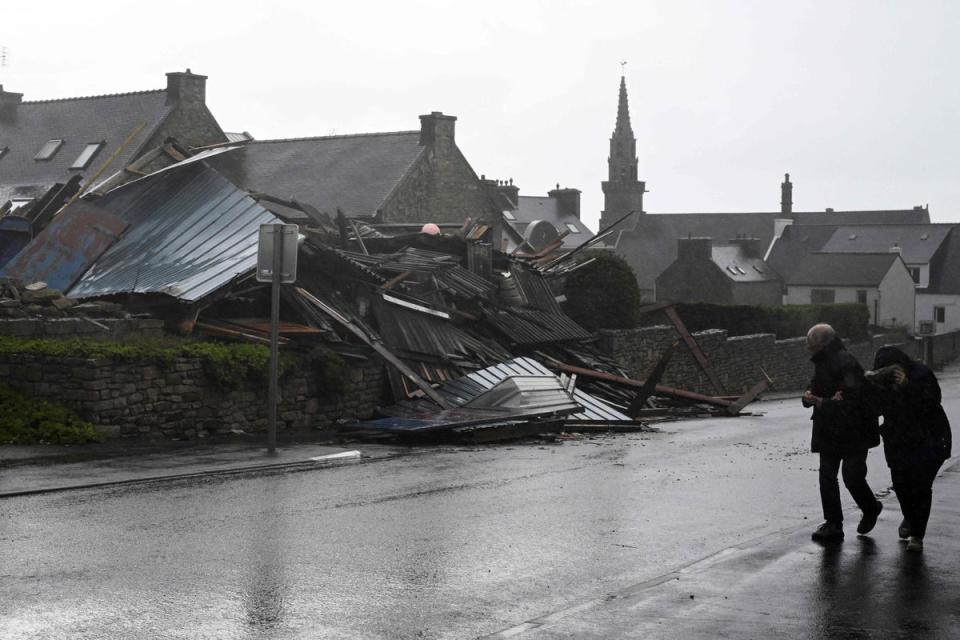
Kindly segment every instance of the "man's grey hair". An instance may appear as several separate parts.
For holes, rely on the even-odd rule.
[[[834,339],[836,333],[832,326],[824,323],[819,323],[810,328],[807,334],[807,340],[809,345],[815,349],[819,349],[825,346]]]

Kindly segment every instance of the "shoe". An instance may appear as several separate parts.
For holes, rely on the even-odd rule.
[[[922,539],[916,536],[911,536],[908,537],[906,546],[906,550],[911,551],[918,552],[923,550],[923,543]]]
[[[875,504],[875,510],[871,513],[865,513],[858,524],[857,531],[858,534],[863,535],[869,533],[875,526],[879,515],[883,508],[882,502],[877,501]]]
[[[833,541],[841,541],[844,539],[844,535],[842,525],[831,522],[825,522],[814,531],[811,537],[814,541],[822,542]]]
[[[898,528],[898,534],[901,539],[907,539],[911,534],[910,523],[905,517]]]

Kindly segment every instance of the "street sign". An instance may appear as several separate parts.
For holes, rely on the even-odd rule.
[[[280,283],[294,283],[296,279],[298,246],[298,225],[292,224],[266,224],[260,226],[259,233],[258,254],[256,278],[260,282],[273,282],[275,234],[281,234],[281,258]]]

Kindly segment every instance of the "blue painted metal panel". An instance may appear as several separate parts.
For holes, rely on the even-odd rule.
[[[7,264],[0,271],[0,275],[17,278],[27,283],[39,281],[47,282],[48,287],[65,291],[89,268],[91,264],[117,240],[127,226],[126,222],[94,205],[83,201],[77,201],[57,217]]]

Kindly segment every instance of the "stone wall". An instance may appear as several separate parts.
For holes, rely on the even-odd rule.
[[[794,391],[803,389],[812,375],[812,366],[804,337],[776,341],[774,334],[761,334],[728,338],[725,330],[709,330],[693,334],[728,394],[735,395],[745,391],[762,378],[761,367],[774,381],[774,391]],[[673,327],[655,326],[629,330],[601,331],[601,345],[604,350],[627,367],[631,376],[638,379],[645,378],[670,344],[680,340],[661,382],[668,385],[712,395],[717,393],[685,344],[681,340]],[[869,341],[846,346],[866,368],[870,368],[876,348],[888,344],[897,344],[915,358],[918,354],[914,340],[904,344],[900,335],[880,335]]]
[[[68,318],[21,318],[0,320],[0,335],[22,337],[47,337],[66,338],[75,337],[112,339],[135,336],[145,338],[164,336],[164,325],[163,320],[134,318],[117,319],[109,318],[92,319],[76,317]]]
[[[53,357],[19,353],[0,355],[0,379],[24,393],[65,405],[93,424],[107,437],[138,437],[193,438],[236,429],[249,432],[266,430],[267,385],[251,382],[241,389],[226,389],[206,376],[202,361],[195,358],[177,358],[172,363],[139,362]],[[383,389],[383,364],[377,359],[362,365],[354,365],[351,370],[352,379],[347,392],[340,395],[325,394],[310,374],[293,371],[280,380],[281,399],[278,409],[278,430],[329,427],[339,421],[369,417],[380,400]]]

